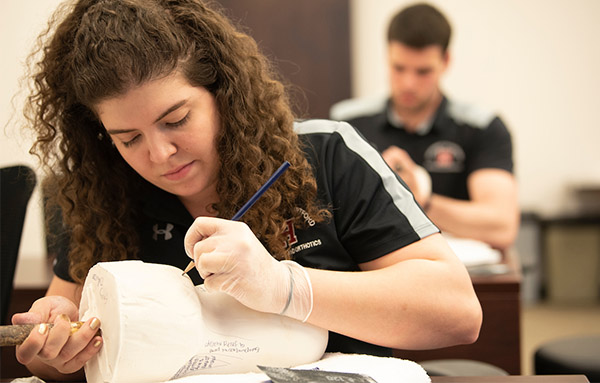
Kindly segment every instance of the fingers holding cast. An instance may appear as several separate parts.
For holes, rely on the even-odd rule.
[[[75,329],[67,315],[58,316],[52,325],[44,323],[35,326],[25,341],[17,347],[16,357],[19,362],[26,365],[38,358],[44,363],[53,367],[62,373],[68,374],[80,370],[89,359],[98,352],[103,342],[101,336],[97,334],[101,322],[96,318],[91,318],[79,328]]]
[[[63,373],[70,373],[75,372],[82,368],[86,362],[94,356],[100,350],[103,340],[98,331],[101,324],[99,318],[90,318],[76,331],[71,330],[72,334],[62,349],[57,359],[61,366],[54,366]]]

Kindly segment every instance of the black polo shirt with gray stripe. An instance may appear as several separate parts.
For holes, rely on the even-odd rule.
[[[412,195],[374,149],[349,124],[322,120],[309,120],[295,124],[295,129],[305,146],[306,156],[314,171],[317,183],[319,201],[324,206],[329,206],[333,216],[331,220],[321,223],[315,223],[310,216],[301,210],[308,225],[301,229],[295,228],[291,220],[287,224],[289,248],[294,260],[307,267],[341,271],[360,271],[359,263],[369,262],[439,231],[416,204]],[[141,246],[140,257],[143,261],[173,265],[183,269],[190,262],[183,248],[183,240],[187,229],[194,220],[177,197],[148,184],[148,193],[142,195],[144,205],[143,218],[138,230]],[[331,332],[328,347],[328,352],[361,353],[391,357],[391,350],[363,342]],[[56,275],[65,280],[69,280],[67,255],[61,254],[54,268]],[[195,268],[190,274],[196,285],[202,282]]]
[[[407,151],[413,160],[428,171],[432,180],[432,189],[434,193],[462,200],[468,200],[467,179],[470,174],[479,169],[490,168],[502,169],[512,172],[513,168],[511,135],[501,119],[492,113],[470,105],[453,102],[444,97],[431,122],[427,122],[415,133],[411,133],[402,128],[400,121],[394,121],[394,116],[391,112],[391,101],[387,101],[385,110],[379,110],[357,117],[350,118],[348,122],[359,130],[372,145],[382,152],[392,144]]]

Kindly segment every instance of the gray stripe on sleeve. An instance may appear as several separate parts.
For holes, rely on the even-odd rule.
[[[381,178],[385,189],[393,200],[395,205],[398,209],[407,219],[419,237],[423,238],[439,231],[431,222],[418,206],[411,194],[401,183],[397,181],[396,176],[376,150],[363,139],[348,123],[325,120],[310,120],[302,122],[297,122],[294,127],[297,134],[321,133],[338,133],[342,137],[348,148],[362,157]]]

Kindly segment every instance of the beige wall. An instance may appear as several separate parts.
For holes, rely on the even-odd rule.
[[[522,207],[544,213],[555,213],[573,207],[568,198],[568,185],[575,183],[600,183],[600,128],[597,116],[600,106],[600,74],[600,24],[596,21],[600,13],[600,0],[431,0],[448,15],[454,27],[455,34],[451,49],[453,60],[443,88],[452,97],[496,109],[506,121],[514,135],[516,168],[520,186],[520,199]],[[4,126],[13,115],[12,96],[16,93],[25,58],[35,38],[59,0],[5,0],[0,3],[0,125]],[[385,27],[391,14],[409,2],[402,0],[350,0],[353,8],[352,18],[353,84],[355,97],[386,93],[385,46]],[[22,246],[22,259],[38,259],[44,255],[42,223],[37,193],[30,204]],[[0,136],[0,165],[23,163],[35,164],[28,154],[29,140],[19,136],[14,120]],[[20,265],[17,276],[19,284],[34,285],[47,277],[28,266]]]
[[[0,2],[0,125],[0,166],[7,166],[17,164],[28,164],[35,169],[37,165],[35,161],[28,153],[31,140],[21,135],[17,127],[21,121],[20,110],[22,103],[18,94],[20,78],[23,74],[23,65],[37,35],[45,25],[50,13],[61,2],[57,0],[5,0]],[[45,257],[45,248],[39,188],[37,188],[30,202],[21,243],[20,256],[15,278],[15,282],[18,286],[34,288],[47,285],[50,276],[44,262],[39,261]]]
[[[453,58],[442,88],[449,96],[468,102],[473,102],[498,111],[512,131],[515,144],[516,170],[520,186],[520,206],[545,214],[553,214],[573,209],[573,203],[569,198],[569,184],[600,184],[600,125],[598,114],[600,107],[600,22],[600,0],[430,0],[448,16],[454,28],[454,35],[451,50]],[[351,21],[353,37],[353,96],[367,96],[385,93],[387,75],[385,51],[385,36],[387,23],[394,12],[413,2],[404,0],[351,0],[353,12]]]

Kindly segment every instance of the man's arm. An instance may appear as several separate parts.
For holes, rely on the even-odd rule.
[[[498,249],[505,249],[512,245],[516,237],[518,231],[520,216],[518,205],[517,184],[515,178],[510,172],[499,169],[481,169],[474,172],[468,177],[467,184],[470,197],[469,201],[458,200],[435,194],[431,195],[426,212],[435,224],[443,231],[459,237],[464,237],[483,241]]]

